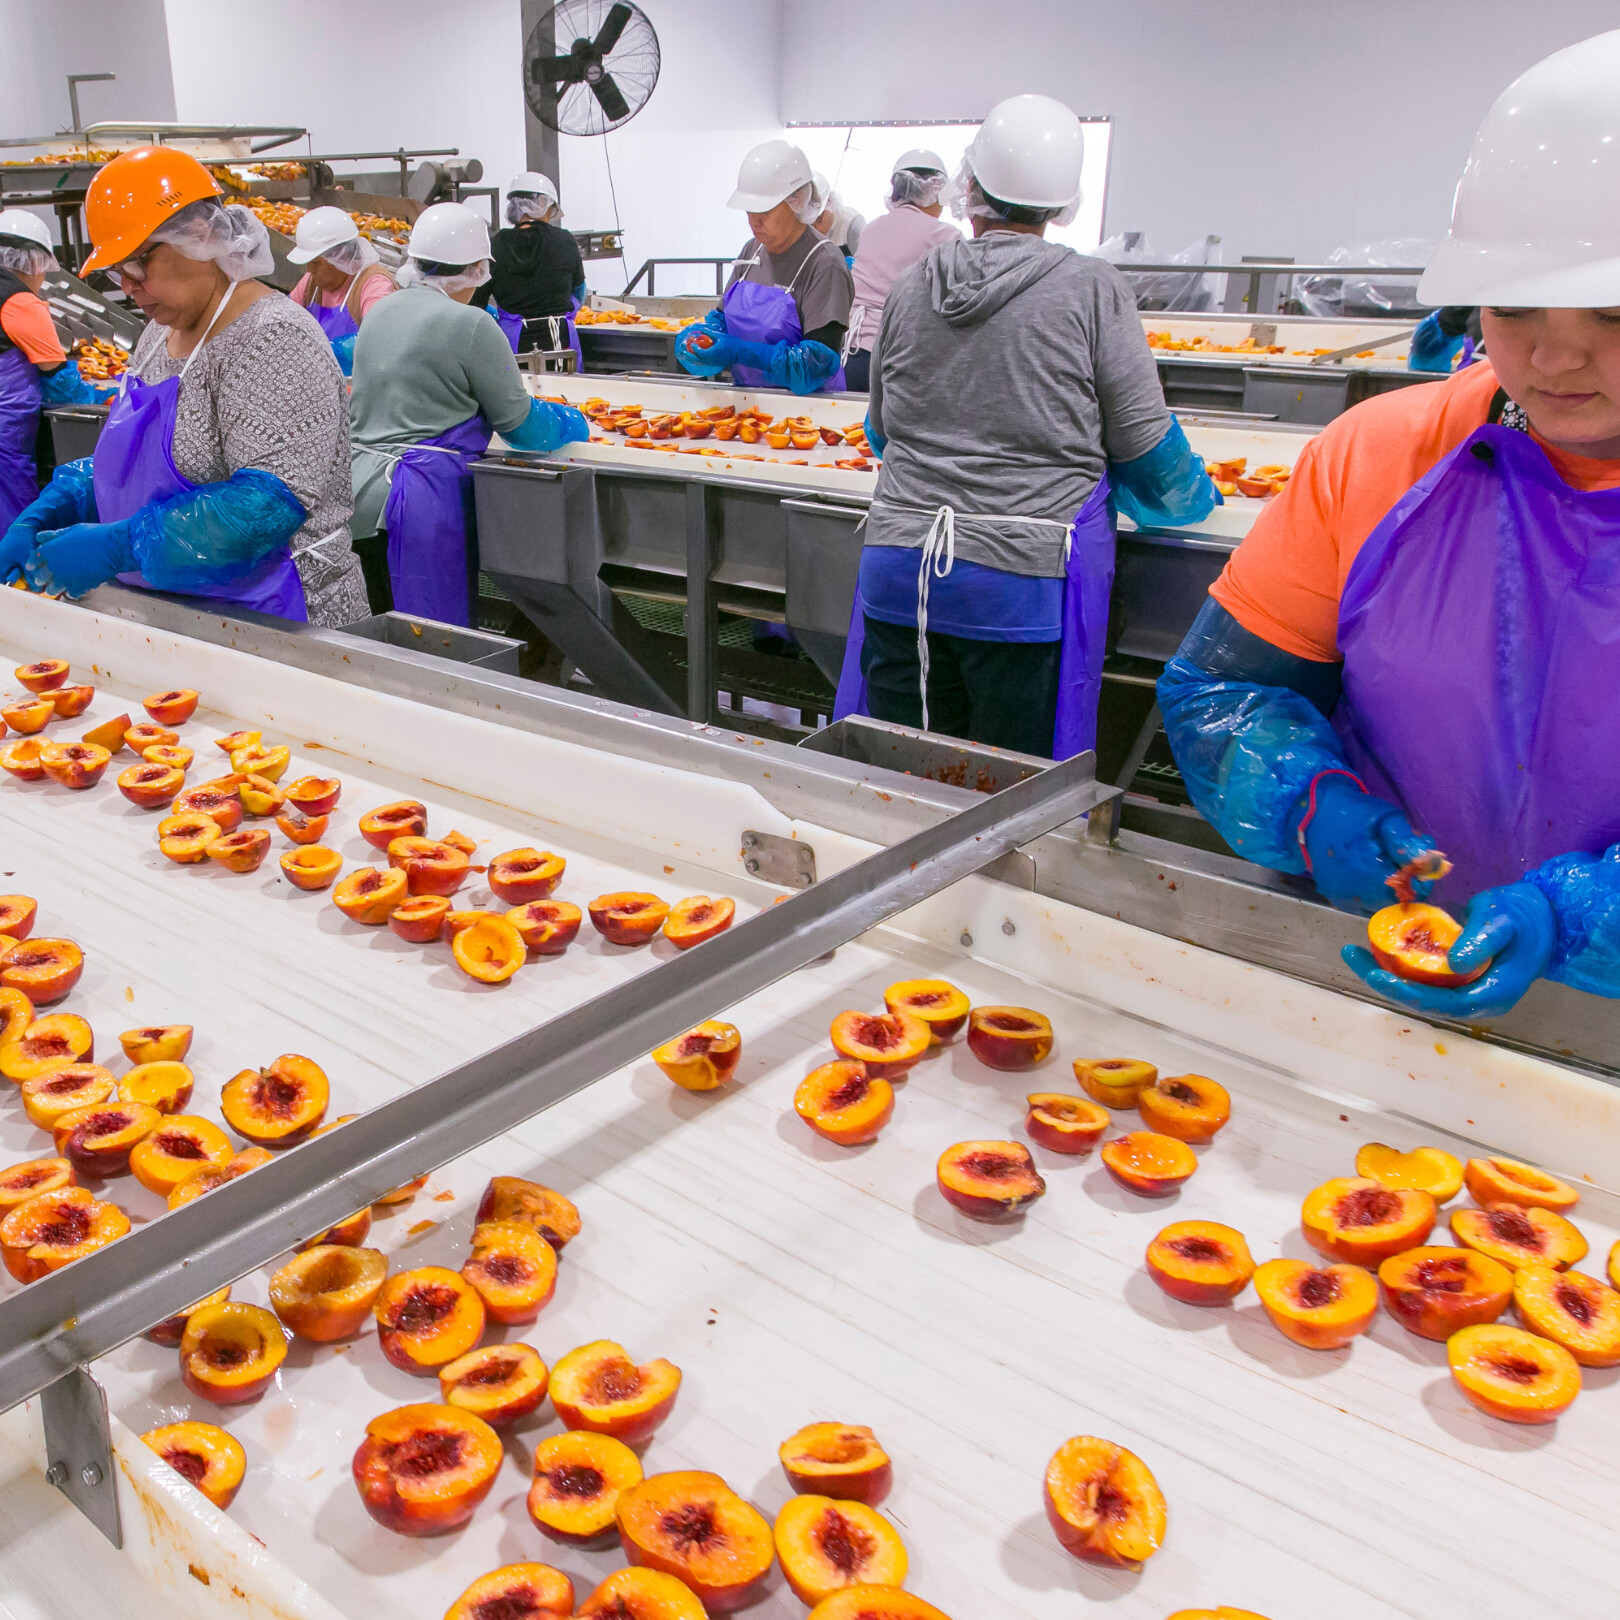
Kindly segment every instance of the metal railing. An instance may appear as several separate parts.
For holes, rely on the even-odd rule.
[[[620,297],[629,297],[645,276],[646,284],[646,295],[656,297],[656,271],[658,266],[685,265],[711,265],[715,272],[715,291],[717,295],[723,293],[725,273],[735,261],[731,258],[689,257],[658,257],[645,260],[626,285]]]
[[[1223,311],[1258,315],[1278,313],[1279,304],[1292,296],[1292,284],[1296,279],[1313,277],[1360,278],[1415,278],[1423,275],[1425,267],[1341,264],[1325,265],[1300,265],[1278,261],[1241,263],[1235,265],[1183,263],[1141,263],[1130,261],[1115,266],[1125,276],[1143,273],[1172,273],[1195,277],[1224,275],[1227,279]]]

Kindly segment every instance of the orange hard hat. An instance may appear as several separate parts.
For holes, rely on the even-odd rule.
[[[167,146],[148,146],[128,150],[105,164],[94,176],[86,192],[84,214],[93,250],[83,267],[84,272],[106,268],[131,258],[159,226],[188,204],[219,195],[221,190],[202,163],[188,153]]]

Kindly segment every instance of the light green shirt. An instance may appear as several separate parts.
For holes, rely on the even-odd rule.
[[[368,312],[355,344],[351,409],[354,509],[351,532],[359,538],[379,532],[392,458],[408,447],[434,437],[479,414],[499,433],[516,428],[528,415],[530,399],[505,334],[485,310],[462,304],[429,287],[407,287],[381,301]]]

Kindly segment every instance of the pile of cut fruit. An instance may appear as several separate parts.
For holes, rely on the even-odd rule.
[[[102,338],[91,338],[78,340],[73,346],[71,352],[83,377],[97,381],[116,380],[127,369],[130,357],[129,352],[111,340]]]
[[[291,202],[275,201],[255,195],[234,195],[226,198],[227,206],[248,208],[269,228],[287,236],[295,236],[299,219],[307,210]]]
[[[644,316],[634,311],[618,309],[597,309],[587,306],[578,310],[574,317],[577,326],[605,325],[632,326],[646,325],[661,331],[678,331],[701,320],[700,315],[675,318]]]
[[[873,471],[876,463],[862,422],[838,428],[817,425],[806,415],[776,419],[770,411],[756,407],[715,406],[695,411],[648,414],[641,404],[614,406],[595,396],[579,407],[595,430],[591,442],[612,442],[607,435],[620,435],[630,448],[672,450],[758,461],[770,459],[762,455],[715,447],[692,449],[675,441],[713,439],[723,443],[764,444],[771,449],[809,451],[823,447],[848,447],[855,455],[829,463],[845,470]],[[789,464],[812,465],[806,459]]]
[[[1269,464],[1257,467],[1251,472],[1247,470],[1247,456],[1206,462],[1205,469],[1223,497],[1243,496],[1251,498],[1268,498],[1282,492],[1291,478],[1292,469],[1282,464]]]

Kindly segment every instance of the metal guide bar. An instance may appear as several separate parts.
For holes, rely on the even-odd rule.
[[[0,1311],[0,1410],[4,1410],[370,1203],[388,1190],[481,1145],[823,954],[1117,795],[1094,780],[1094,756],[1086,753],[989,796],[952,818],[880,851],[727,932],[433,1080],[22,1290]]]

